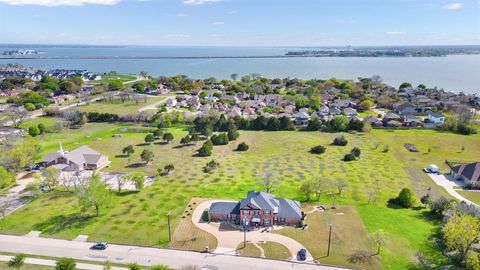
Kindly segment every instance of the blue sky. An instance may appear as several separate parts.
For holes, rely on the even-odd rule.
[[[370,45],[420,45],[443,44],[480,44],[480,0],[456,0],[452,1],[434,0],[0,0],[0,43],[80,44],[183,45],[274,46]]]

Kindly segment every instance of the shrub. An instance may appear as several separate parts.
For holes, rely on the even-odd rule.
[[[337,137],[336,137],[333,142],[333,145],[342,146],[346,146],[348,144],[348,140],[342,135]]]
[[[35,126],[31,126],[30,128],[29,126],[28,132],[30,136],[35,137],[41,133],[39,129],[37,129],[39,128]]]
[[[212,160],[208,162],[204,168],[203,167],[204,172],[208,172],[207,173],[218,168],[220,164],[214,160]]]
[[[403,188],[400,192],[397,198],[396,198],[390,201],[393,203],[404,208],[408,208],[412,207],[415,203],[416,201],[414,193],[409,189],[407,188]]]
[[[36,108],[34,104],[30,103],[26,103],[24,106],[26,110],[31,111],[35,110]]]
[[[74,260],[75,259],[69,258],[61,258],[61,259],[57,261],[55,269],[58,270],[75,270],[76,268],[76,264]]]
[[[142,267],[136,263],[133,263],[128,265],[128,270],[142,270]]]
[[[249,147],[245,142],[243,142],[239,144],[237,148],[237,151],[246,151],[250,148]]]
[[[208,211],[209,210],[205,210],[202,214],[201,218],[202,220],[202,221],[206,222],[210,222],[210,215]]]
[[[351,151],[351,155],[352,154],[356,157],[360,157],[361,153],[361,151],[358,147],[354,147]]]
[[[0,189],[2,189],[15,183],[16,182],[15,175],[7,170],[5,167],[1,166],[0,167]]]
[[[321,154],[325,153],[326,149],[327,148],[321,145],[317,145],[319,146],[312,147],[310,150],[311,153],[316,154]]]
[[[16,268],[19,269],[23,266],[25,258],[25,255],[23,254],[17,254],[8,262],[8,266],[12,268]]]
[[[43,123],[39,123],[41,124],[38,124],[38,128],[40,132],[40,134],[43,134],[47,130],[45,125]]]
[[[345,161],[354,161],[355,159],[355,155],[351,153],[349,153],[345,155],[343,159]]]

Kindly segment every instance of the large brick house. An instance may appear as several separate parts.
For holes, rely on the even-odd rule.
[[[254,191],[249,191],[246,198],[241,200],[240,202],[217,202],[212,204],[209,210],[210,218],[214,220],[225,221],[234,223],[240,225],[258,227],[266,227],[276,225],[295,225],[302,221],[304,217],[300,202],[283,198],[277,198],[272,194]]]

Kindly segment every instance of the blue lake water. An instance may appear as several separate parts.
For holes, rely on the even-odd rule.
[[[30,67],[47,68],[85,69],[96,72],[107,72],[113,70],[123,73],[137,73],[145,71],[154,76],[183,74],[193,78],[215,77],[219,79],[229,78],[232,73],[244,74],[259,73],[266,77],[275,78],[295,77],[305,79],[326,79],[333,77],[344,79],[355,79],[360,76],[367,77],[374,75],[380,75],[387,83],[397,86],[401,83],[407,81],[415,85],[423,83],[430,87],[437,86],[446,90],[457,92],[462,91],[466,93],[480,93],[480,55],[454,55],[445,57],[373,58],[354,57],[350,58],[335,57],[315,58],[281,58],[207,59],[20,59],[10,60],[0,59],[0,64],[17,63]],[[182,57],[229,56],[281,56],[287,51],[298,48],[252,47],[248,48],[230,47],[139,47],[133,46],[119,47],[41,47],[31,46],[27,48],[46,52],[45,56],[68,57],[167,57],[178,56]],[[21,48],[0,46],[0,51]]]

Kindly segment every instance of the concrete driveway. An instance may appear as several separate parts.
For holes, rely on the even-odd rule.
[[[239,244],[243,243],[244,237],[244,233],[238,230],[234,230],[225,226],[215,224],[211,224],[201,221],[201,217],[204,210],[210,208],[211,204],[215,202],[229,202],[226,200],[211,200],[200,203],[192,214],[192,221],[194,225],[201,229],[210,233],[216,237],[218,241],[218,246],[214,253],[234,253]],[[270,241],[279,243],[287,247],[292,255],[292,260],[297,262],[297,252],[301,249],[306,249],[302,244],[291,238],[278,234],[264,232],[262,233],[260,229],[256,231],[247,232],[246,237],[247,241],[254,243]],[[314,260],[308,251],[307,260],[308,261]]]
[[[463,187],[464,183],[460,181],[453,179],[450,175],[436,174],[427,173],[427,174],[437,185],[441,186],[451,195],[455,198],[461,201],[463,201],[469,204],[471,204],[479,206],[479,205],[467,199],[460,194],[454,188]]]

